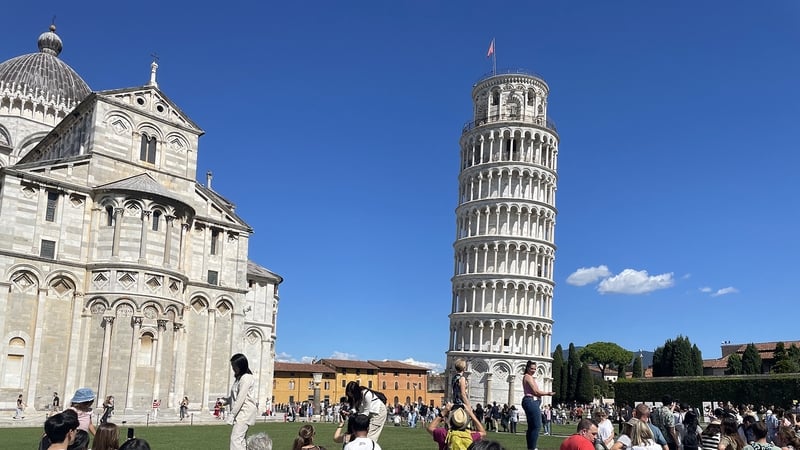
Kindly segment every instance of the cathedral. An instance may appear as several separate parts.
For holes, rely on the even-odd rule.
[[[263,405],[271,401],[279,285],[283,278],[248,259],[248,246],[253,229],[236,213],[234,204],[212,188],[209,173],[205,185],[196,181],[198,142],[204,131],[157,87],[157,63],[152,64],[149,82],[138,87],[93,91],[73,69],[59,58],[63,45],[53,26],[38,38],[38,51],[0,62],[0,408],[11,408],[21,393],[29,409],[46,410],[56,391],[66,403],[79,386],[95,389],[99,405],[105,396],[114,395],[118,412],[144,410],[158,398],[163,408],[176,408],[183,397],[188,396],[191,409],[208,410],[217,397],[226,396],[232,380],[229,360],[234,353],[245,353],[256,377],[259,402]]]

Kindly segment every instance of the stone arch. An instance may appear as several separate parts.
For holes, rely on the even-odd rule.
[[[12,152],[12,156],[21,157],[25,155],[29,151],[41,142],[48,133],[43,131],[34,133],[33,133],[25,137],[25,139],[21,140],[19,144]]]
[[[190,296],[189,306],[194,313],[203,314],[208,310],[210,303],[208,299],[203,293],[197,293]]]
[[[129,115],[116,109],[115,111],[108,113],[104,119],[104,122],[111,127],[114,132],[121,135],[126,134],[133,134],[133,120]]]
[[[14,270],[9,277],[13,290],[14,288],[18,292],[30,294],[37,294],[37,291],[40,285],[41,274],[33,268],[26,265],[19,265],[9,270]]]
[[[136,313],[137,309],[135,302],[128,298],[120,298],[112,303],[112,307],[114,311],[114,315],[117,317],[132,317]]]
[[[101,296],[93,297],[87,301],[86,305],[88,309],[92,315],[98,315],[102,316],[109,308],[109,305],[107,299]]]

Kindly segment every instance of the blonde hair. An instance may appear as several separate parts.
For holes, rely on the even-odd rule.
[[[459,372],[463,372],[466,368],[467,365],[465,360],[463,359],[457,359],[454,364],[455,369]]]
[[[654,437],[652,432],[649,427],[647,423],[637,419],[631,419],[631,421],[635,421],[633,426],[630,429],[630,437],[633,446],[647,445],[648,441],[653,441]]]

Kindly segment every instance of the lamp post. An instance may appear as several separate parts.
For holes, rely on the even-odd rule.
[[[416,391],[417,387],[417,383],[412,383],[414,396],[412,402],[412,403],[416,403],[417,401]]]
[[[320,384],[322,379],[323,373],[319,372],[312,373],[313,385],[313,401],[315,410],[315,414],[317,415],[321,414],[320,399]]]

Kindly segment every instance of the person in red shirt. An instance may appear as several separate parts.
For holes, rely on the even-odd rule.
[[[579,420],[577,427],[577,432],[563,441],[560,447],[560,450],[594,450],[595,448],[594,443],[598,433],[597,423],[590,419],[584,419]]]

